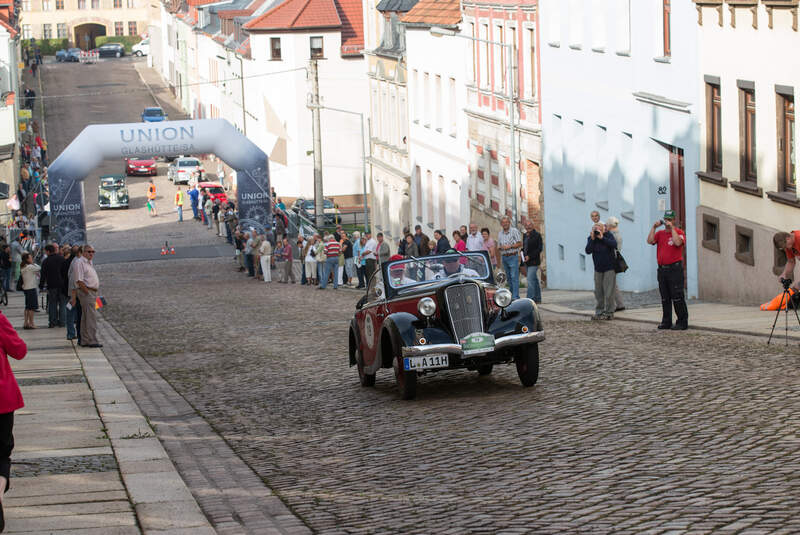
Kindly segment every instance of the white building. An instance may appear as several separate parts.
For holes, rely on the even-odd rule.
[[[463,111],[466,106],[465,65],[470,45],[468,40],[453,36],[435,36],[430,33],[430,27],[437,27],[458,31],[462,16],[459,0],[421,0],[401,19],[406,29],[406,40],[410,125],[409,148],[411,159],[411,207],[412,225],[421,224],[424,232],[430,236],[435,229],[445,230],[448,238],[452,241],[451,232],[470,221],[469,186],[469,171],[467,145],[467,120]]]
[[[4,192],[6,186],[2,186],[0,193],[14,194],[19,179],[19,149],[18,109],[21,105],[22,101],[18,63],[19,59],[19,33],[12,5],[9,1],[8,5],[0,4],[0,183],[7,185],[8,191]]]
[[[795,93],[800,90],[800,63],[795,56],[800,47],[797,3],[766,0],[743,2],[696,0],[698,11],[694,20],[700,36],[700,64],[695,83],[698,101],[705,103],[702,115],[698,211],[699,294],[700,298],[745,304],[763,303],[775,295],[780,288],[776,280],[786,261],[785,255],[774,248],[771,236],[778,231],[799,229],[800,203],[797,192],[797,134],[795,128]]]
[[[694,2],[659,0],[543,0],[541,4],[541,95],[544,155],[543,164],[545,221],[547,233],[548,287],[562,289],[590,289],[593,285],[593,262],[584,252],[590,228],[590,211],[598,210],[603,220],[612,215],[619,217],[624,253],[631,270],[617,278],[622,289],[637,292],[657,287],[655,249],[644,244],[650,228],[667,207],[675,210],[688,238],[686,251],[688,295],[697,296],[696,213],[698,187],[694,175],[699,167],[698,102],[697,85],[698,57],[697,9]]]
[[[250,35],[250,48],[253,61],[246,72],[248,109],[268,127],[247,134],[260,146],[274,142],[277,130],[283,130],[286,142],[285,164],[281,165],[273,158],[270,165],[271,181],[280,196],[314,198],[312,116],[308,107],[311,84],[308,68],[312,59],[317,60],[320,100],[321,106],[362,113],[367,117],[369,100],[364,75],[366,66],[362,51],[364,47],[361,2],[354,0],[331,0],[320,3],[309,0],[286,0],[243,26]],[[360,117],[324,108],[321,112],[323,182],[324,196],[334,198],[340,208],[362,207],[363,179],[362,147],[367,155],[366,139],[362,139]],[[262,102],[253,102],[254,97]]]

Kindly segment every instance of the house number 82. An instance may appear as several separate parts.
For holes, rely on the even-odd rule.
[[[662,195],[668,194],[667,193],[667,187],[665,186],[659,186],[657,189],[657,194]]]

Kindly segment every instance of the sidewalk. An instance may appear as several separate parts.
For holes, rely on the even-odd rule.
[[[22,361],[10,360],[25,400],[25,407],[16,412],[14,431],[16,446],[12,454],[11,488],[4,498],[6,533],[104,534],[190,534],[206,535],[214,532],[144,417],[101,350],[74,347],[65,338],[64,329],[48,329],[46,314],[38,312],[35,318],[40,328],[32,331],[22,330],[23,294],[12,293],[3,311],[28,345],[28,354]]]
[[[688,301],[690,330],[700,330],[768,337],[775,318],[775,311],[761,311],[758,306],[740,306],[697,301]],[[542,309],[550,312],[588,317],[594,314],[594,294],[590,291],[542,290],[543,300]],[[661,319],[661,303],[652,303],[615,313],[614,320],[639,322],[657,325]],[[786,321],[782,310],[774,331],[773,343],[784,343]],[[793,312],[789,310],[789,339],[800,341],[800,326]]]

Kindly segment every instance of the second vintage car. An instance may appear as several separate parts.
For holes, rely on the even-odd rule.
[[[98,191],[98,204],[100,209],[109,208],[129,208],[129,195],[125,175],[101,175]]]
[[[417,377],[422,374],[457,368],[477,371],[481,375],[491,374],[494,365],[514,363],[521,383],[528,388],[538,381],[539,359],[538,343],[545,338],[539,311],[531,299],[513,299],[509,290],[496,285],[488,253],[483,251],[463,253],[452,251],[447,254],[408,259],[397,256],[382,264],[370,279],[365,296],[358,302],[349,330],[349,363],[357,368],[362,386],[374,386],[376,372],[382,368],[392,368],[402,399],[413,399],[416,395]]]

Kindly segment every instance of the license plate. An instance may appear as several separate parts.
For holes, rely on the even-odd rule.
[[[144,167],[139,168],[140,171],[148,171],[148,169]]]
[[[494,350],[495,340],[493,335],[486,333],[472,333],[461,340],[462,352],[465,356],[488,353]]]
[[[449,354],[433,354],[419,357],[404,357],[404,368],[406,371],[428,369],[445,368],[449,366]]]

